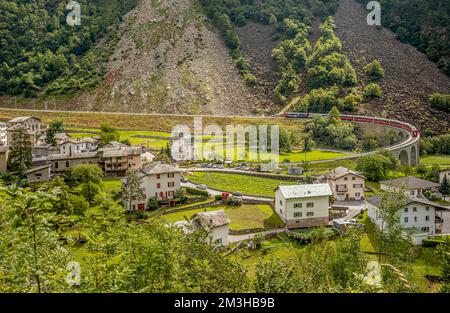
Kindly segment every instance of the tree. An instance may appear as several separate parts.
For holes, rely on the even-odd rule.
[[[382,93],[381,89],[379,85],[375,83],[369,83],[364,89],[364,94],[365,98],[370,99],[377,98],[381,97]]]
[[[99,145],[100,147],[104,146],[113,141],[120,141],[120,135],[117,129],[117,128],[114,127],[108,124],[102,124],[100,128],[100,140]]]
[[[450,184],[448,180],[447,175],[444,175],[444,176],[440,185],[438,189],[438,190],[444,197],[450,194]]]
[[[122,184],[121,192],[123,198],[128,206],[127,210],[129,216],[131,214],[133,201],[141,201],[146,199],[145,190],[142,186],[142,182],[136,171],[128,171],[125,180]]]
[[[12,186],[7,188],[0,187],[0,198],[3,202],[0,206],[0,292],[58,292],[65,291],[70,287],[65,280],[67,274],[66,265],[70,259],[68,250],[64,248],[59,240],[59,235],[52,225],[51,221],[55,215],[51,213],[53,204],[59,191],[55,189],[48,191],[40,191],[32,192],[28,189],[17,188]]]
[[[388,173],[389,169],[391,168],[392,164],[391,160],[385,156],[377,153],[378,154],[373,154],[364,156],[359,159],[357,165],[356,170],[361,172],[365,177],[371,181],[378,181],[385,178]]]
[[[371,63],[367,64],[364,68],[365,73],[372,81],[376,81],[379,80],[384,77],[384,69],[383,69],[379,60],[375,60]]]
[[[46,143],[53,145],[56,145],[55,135],[64,131],[64,124],[62,119],[56,119],[50,123],[49,127],[46,133],[46,140],[45,138]]]
[[[282,129],[281,128],[279,135],[279,145],[280,151],[286,152],[289,153],[292,151],[292,147],[291,138],[288,134],[287,132]]]
[[[22,179],[25,175],[25,171],[32,167],[32,147],[30,139],[30,136],[25,128],[19,125],[14,132],[12,138],[12,143],[10,149],[10,153],[8,158],[7,167],[9,171],[14,172],[18,172],[18,176]]]
[[[79,184],[78,188],[81,194],[90,202],[92,202],[95,196],[99,193],[100,189],[99,185],[103,176],[103,172],[101,168],[94,164],[81,164],[73,168],[72,172],[73,178]]]
[[[404,190],[390,192],[382,192],[378,213],[381,219],[381,226],[375,229],[375,238],[378,249],[378,263],[382,265],[382,271],[383,283],[387,291],[398,292],[412,291],[412,287],[409,281],[412,270],[411,238],[408,232],[400,221],[400,214],[407,202],[407,197]],[[381,255],[387,255],[387,263],[382,264]]]

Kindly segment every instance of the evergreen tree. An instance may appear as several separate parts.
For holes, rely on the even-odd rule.
[[[450,194],[450,185],[448,180],[447,175],[444,175],[444,177],[438,189],[438,190],[442,195],[446,196]]]
[[[54,145],[56,145],[55,135],[64,131],[64,127],[63,120],[59,119],[58,119],[51,122],[48,129],[46,133],[46,140],[45,138],[46,143]]]
[[[8,158],[7,167],[10,172],[18,172],[18,177],[23,178],[26,170],[32,167],[32,146],[30,138],[26,128],[19,126],[13,134],[12,139],[12,143],[10,149],[10,153]]]

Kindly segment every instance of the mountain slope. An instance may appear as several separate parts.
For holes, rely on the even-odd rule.
[[[430,108],[428,97],[433,92],[450,93],[450,78],[443,73],[436,64],[429,60],[426,56],[411,45],[405,44],[396,39],[396,35],[388,29],[369,26],[366,21],[368,11],[360,4],[352,0],[341,0],[339,8],[335,16],[337,26],[336,33],[343,43],[344,51],[357,71],[360,78],[364,77],[363,67],[375,59],[379,59],[385,71],[385,77],[380,83],[384,94],[380,99],[372,101],[361,109],[362,113],[381,115],[383,110],[390,117],[410,122],[422,130],[430,128],[437,133],[447,132],[450,126],[450,114]]]
[[[94,92],[89,92],[66,103],[67,108],[79,107],[89,110],[170,113],[216,114],[226,115],[237,114],[252,114],[273,111],[273,103],[264,95],[246,86],[221,38],[203,15],[197,2],[193,0],[143,0],[137,7],[126,15],[121,26],[125,31],[107,65],[108,73],[104,82]]]

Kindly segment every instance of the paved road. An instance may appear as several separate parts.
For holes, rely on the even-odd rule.
[[[282,233],[286,231],[286,228],[280,228],[278,229],[272,230],[249,234],[239,235],[229,235],[228,238],[230,243],[242,241],[250,239],[257,235],[266,235],[277,234]]]
[[[274,198],[253,196],[245,195],[242,197],[247,200],[263,201],[269,203],[274,201]],[[220,195],[224,192],[229,192],[227,191],[222,191],[214,189],[209,188],[205,191],[207,191],[213,196]],[[196,188],[197,184],[194,183],[189,181],[190,182],[185,183],[181,183],[181,186],[184,187]]]

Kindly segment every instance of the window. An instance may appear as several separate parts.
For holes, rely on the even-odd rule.
[[[308,202],[306,205],[307,208],[313,208],[314,207],[314,203],[312,202]]]
[[[284,205],[283,204],[282,200],[279,201],[280,205]]]
[[[413,207],[413,212],[417,212],[417,207]]]
[[[430,210],[429,206],[426,206],[425,210],[426,208],[426,211],[428,211]]]
[[[363,184],[353,184],[353,188],[363,188]]]
[[[353,180],[355,180],[357,178],[353,176],[352,179]]]
[[[284,210],[280,209],[280,214],[283,215],[283,211]]]
[[[307,217],[311,217],[314,216],[314,212],[307,212]]]
[[[66,161],[66,167],[69,167],[70,166],[69,161]]]
[[[174,173],[169,173],[168,176],[168,178],[174,178]]]
[[[175,185],[175,183],[173,182],[168,182],[168,187],[174,187]]]
[[[404,212],[407,213],[408,213],[408,208],[404,208]]]
[[[404,217],[404,223],[408,223],[408,217]]]
[[[414,191],[410,191],[410,195],[413,196],[415,195],[415,192]]]
[[[293,218],[297,218],[302,217],[302,212],[294,212],[293,216],[295,217]]]
[[[355,197],[360,197],[361,195],[359,192],[357,193],[355,193]]]
[[[157,189],[160,189],[160,183],[157,183]]]
[[[428,215],[426,216],[425,217],[426,222],[427,221],[431,220],[430,219]]]
[[[414,222],[417,222],[417,216],[414,216]]]
[[[422,226],[421,231],[428,232],[429,232],[430,228],[428,227],[423,227]]]
[[[58,169],[58,162],[55,162],[55,169]]]
[[[157,179],[160,179],[160,174],[157,174]]]
[[[344,177],[344,181],[347,181],[348,179],[348,177]]]
[[[302,203],[294,203],[294,208],[302,208]]]

